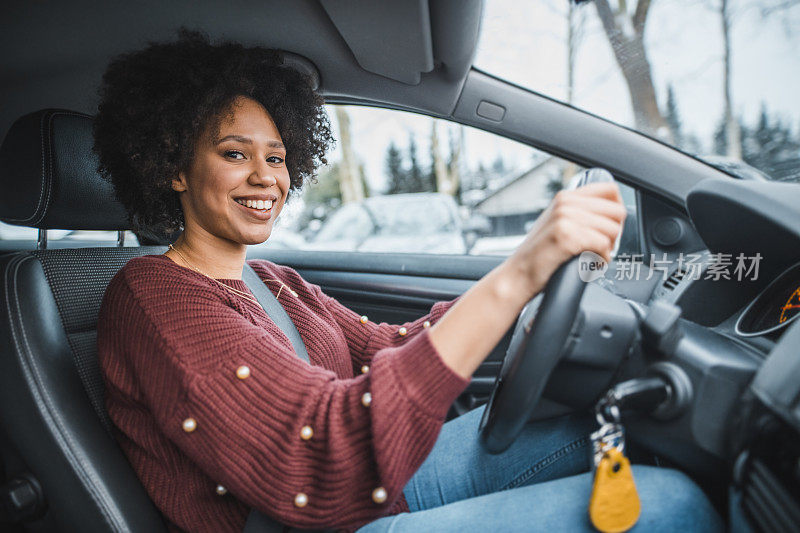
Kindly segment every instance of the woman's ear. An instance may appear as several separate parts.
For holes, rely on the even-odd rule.
[[[178,177],[171,179],[171,186],[174,191],[179,192],[183,192],[187,190],[186,177],[184,172],[179,172]]]

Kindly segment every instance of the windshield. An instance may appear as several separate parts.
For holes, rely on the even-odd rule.
[[[800,76],[800,0],[595,0],[574,5],[567,0],[520,2],[516,0],[487,0],[475,66],[481,70],[638,131],[703,159],[744,180],[762,174],[773,180],[800,182]]]

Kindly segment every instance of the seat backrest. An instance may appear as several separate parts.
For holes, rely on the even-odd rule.
[[[94,248],[26,251],[0,256],[0,307],[0,453],[7,478],[24,476],[40,487],[44,502],[41,511],[29,519],[31,529],[43,531],[167,531],[163,520],[112,436],[103,401],[103,383],[96,357],[96,323],[102,297],[110,279],[133,256],[164,252],[163,247],[104,247]],[[84,229],[127,229],[125,211],[115,200],[111,186],[96,173],[96,163],[91,156],[91,116],[57,110],[45,110],[22,117],[11,127],[0,149],[0,220],[43,228]]]

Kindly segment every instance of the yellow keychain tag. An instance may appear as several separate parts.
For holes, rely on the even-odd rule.
[[[630,463],[618,447],[613,447],[604,453],[596,468],[592,492],[589,504],[589,513],[592,524],[600,531],[604,533],[615,533],[627,531],[635,525],[640,515],[641,507],[639,498],[634,481]]]

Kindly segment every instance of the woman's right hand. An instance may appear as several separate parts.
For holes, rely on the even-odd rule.
[[[524,240],[507,260],[509,266],[520,273],[528,298],[532,297],[544,288],[548,280],[561,264],[584,251],[592,251],[609,261],[615,241],[622,228],[626,213],[617,185],[612,182],[590,184],[571,191],[563,190],[557,193],[552,201],[539,217]]]
[[[594,252],[609,260],[613,245],[626,214],[617,186],[613,183],[594,183],[575,190],[559,192],[549,206],[540,216],[514,254],[485,276],[465,293],[429,331],[431,341],[445,363],[462,377],[468,378],[497,344],[529,300],[544,288],[550,277],[562,263],[586,250]]]

